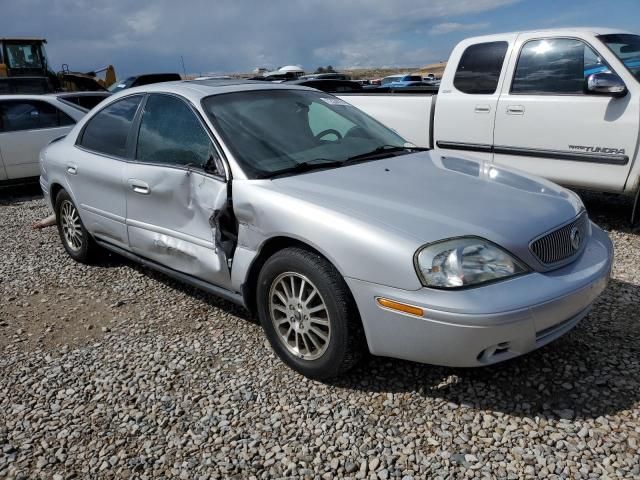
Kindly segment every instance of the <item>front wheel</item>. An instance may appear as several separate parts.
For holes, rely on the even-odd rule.
[[[273,255],[263,266],[258,279],[257,300],[259,318],[273,349],[288,366],[308,377],[322,379],[337,376],[355,365],[361,356],[363,340],[361,324],[357,309],[344,280],[334,267],[318,254],[298,248],[287,248]]]
[[[78,210],[70,196],[66,191],[62,190],[56,197],[55,211],[58,230],[63,246],[69,255],[76,261],[84,263],[88,263],[94,258],[97,248],[96,244],[84,226],[80,217]]]

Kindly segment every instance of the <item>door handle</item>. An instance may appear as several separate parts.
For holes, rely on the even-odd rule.
[[[136,193],[144,195],[148,195],[150,193],[150,189],[148,184],[139,180],[135,179],[130,179],[128,182],[132,190]]]
[[[514,115],[524,115],[525,111],[525,107],[520,105],[508,105],[507,108],[507,114]]]
[[[490,113],[491,109],[491,106],[489,105],[476,105],[474,110],[476,114],[477,113]]]
[[[77,167],[74,165],[67,165],[67,169],[66,170],[68,174],[72,175],[76,175],[77,173]]]

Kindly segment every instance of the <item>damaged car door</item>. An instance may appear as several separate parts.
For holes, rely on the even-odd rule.
[[[136,254],[177,271],[222,287],[228,287],[230,282],[229,258],[232,251],[221,242],[217,227],[219,218],[223,216],[228,203],[227,183],[223,164],[205,126],[193,108],[183,98],[170,94],[148,94],[134,127],[137,131],[133,160],[126,167],[125,180],[127,211],[127,227],[130,250]]]

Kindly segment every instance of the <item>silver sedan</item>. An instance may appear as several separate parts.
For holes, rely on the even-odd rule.
[[[447,366],[484,366],[515,357],[554,341],[579,323],[608,282],[613,253],[608,235],[590,221],[577,195],[545,180],[462,157],[444,157],[417,148],[354,107],[333,96],[304,87],[233,81],[184,81],[130,89],[113,96],[88,115],[63,139],[43,150],[41,186],[57,215],[59,234],[69,255],[80,262],[90,262],[98,248],[106,248],[250,309],[258,316],[274,351],[291,367],[313,379],[338,375],[355,364],[363,352]]]

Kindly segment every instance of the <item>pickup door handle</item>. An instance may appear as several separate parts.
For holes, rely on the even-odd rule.
[[[491,109],[491,106],[489,105],[476,105],[474,110],[476,114],[477,113],[490,113]]]
[[[524,115],[525,111],[525,110],[524,106],[518,105],[508,105],[507,108],[507,114],[514,115]]]
[[[77,167],[74,165],[67,165],[66,172],[71,175],[76,175],[77,173]]]
[[[131,189],[136,193],[143,195],[147,195],[150,193],[150,189],[148,184],[139,180],[135,179],[130,179],[128,182]]]

